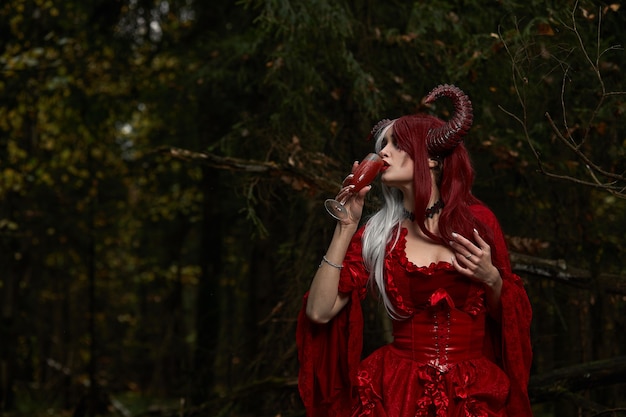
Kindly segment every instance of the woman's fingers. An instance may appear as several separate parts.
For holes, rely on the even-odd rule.
[[[466,259],[470,259],[475,256],[477,257],[482,255],[482,249],[469,240],[463,236],[457,233],[452,233],[452,235],[455,240],[450,242],[450,246],[460,255]]]
[[[346,176],[342,182],[342,187],[345,187],[349,185],[350,184],[350,180],[355,176],[353,175],[355,174],[351,173],[350,174]]]
[[[344,204],[346,203],[351,193],[352,192],[350,192],[353,187],[354,186],[346,186],[341,189],[337,195],[336,200]]]
[[[474,230],[474,235],[475,243],[456,233],[452,234],[454,240],[450,242],[450,246],[454,250],[456,261],[454,265],[458,271],[477,281],[487,284],[496,280],[499,274],[493,264],[491,258],[490,246],[481,238],[478,232]]]
[[[346,188],[345,186],[346,190],[342,190],[339,194],[337,200],[341,202],[347,210],[349,214],[349,220],[343,221],[346,223],[359,222],[361,217],[366,195],[370,190],[372,186],[367,186],[362,189],[357,193],[351,193],[350,190],[352,186]],[[346,199],[342,200],[339,196]]]
[[[483,240],[479,233],[476,229],[473,229],[474,236],[475,240],[478,245],[479,248],[489,248],[489,246],[486,241]]]

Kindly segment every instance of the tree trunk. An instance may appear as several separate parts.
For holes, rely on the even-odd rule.
[[[0,339],[2,342],[0,345],[0,411],[3,413],[12,410],[14,405],[14,396],[13,392],[15,361],[17,356],[13,350],[17,345],[14,326],[15,305],[17,276],[14,270],[9,270],[3,281],[2,296],[2,313],[0,325]]]
[[[202,234],[199,257],[202,273],[198,284],[197,327],[197,339],[196,352],[194,356],[196,381],[192,394],[192,403],[199,404],[206,400],[207,396],[206,388],[214,386],[215,379],[214,366],[216,352],[218,331],[219,279],[222,269],[222,255],[221,204],[216,192],[220,179],[219,171],[211,168],[204,167],[201,187],[204,197]]]

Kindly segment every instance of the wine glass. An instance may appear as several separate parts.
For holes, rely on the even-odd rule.
[[[338,220],[347,219],[348,213],[344,205],[351,197],[373,181],[384,166],[382,158],[377,153],[369,153],[359,164],[353,172],[345,178],[342,184],[342,188],[334,199],[327,199],[324,204],[329,214]]]

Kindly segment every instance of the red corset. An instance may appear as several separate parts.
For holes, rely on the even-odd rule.
[[[445,372],[452,365],[466,360],[478,358],[483,355],[483,345],[485,330],[485,312],[480,312],[473,314],[456,309],[449,295],[443,290],[438,290],[431,298],[431,305],[405,320],[393,320],[393,331],[394,341],[392,345],[399,355],[433,367]]]

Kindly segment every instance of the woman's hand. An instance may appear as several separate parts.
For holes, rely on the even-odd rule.
[[[457,233],[452,234],[454,241],[450,241],[450,246],[454,251],[453,265],[458,272],[474,280],[483,284],[485,288],[486,301],[489,313],[496,321],[501,321],[502,314],[501,295],[503,283],[499,270],[493,265],[491,255],[491,248],[480,236],[478,232],[474,229],[473,233],[476,244]]]
[[[353,177],[353,173],[359,165],[359,161],[354,161],[352,169],[352,173],[347,176],[343,181],[343,187],[339,192],[336,198],[339,201],[346,200],[344,206],[349,214],[349,215],[346,219],[339,221],[343,225],[353,225],[358,226],[361,218],[366,194],[372,189],[371,185],[366,186],[357,193],[352,193],[351,189],[355,186],[349,185],[349,180]]]
[[[357,193],[350,195],[344,205],[349,215],[346,219],[339,221],[345,225],[358,225],[362,216],[363,209],[367,192],[369,192],[372,186],[366,186]]]
[[[497,286],[501,284],[501,277],[497,268],[493,265],[491,255],[491,248],[480,236],[475,229],[473,233],[476,244],[456,232],[452,234],[454,241],[450,241],[450,247],[454,250],[455,256],[455,262],[453,262],[455,268],[458,272],[471,278],[489,287]]]

